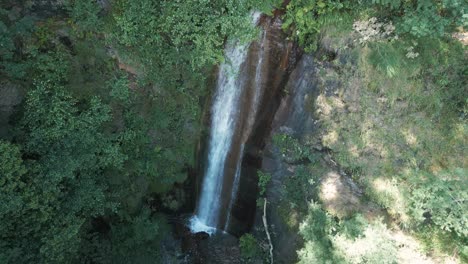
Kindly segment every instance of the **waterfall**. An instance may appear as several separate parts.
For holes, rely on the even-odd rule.
[[[260,99],[262,90],[261,87],[262,83],[261,82],[262,79],[261,72],[263,64],[264,52],[264,45],[266,42],[266,32],[261,31],[261,43],[260,50],[258,53],[257,63],[256,67],[253,99],[250,111],[247,114],[247,131],[245,131],[245,135],[250,135],[251,131],[253,127],[258,109]],[[241,170],[241,166],[242,158],[244,150],[244,144],[242,144],[240,148],[239,157],[237,161],[236,170],[233,187],[232,189],[231,198],[227,212],[227,219],[223,230],[227,230],[229,226],[232,208],[234,203],[234,198],[237,196],[240,178]],[[247,141],[243,138],[243,142]]]
[[[220,212],[223,196],[226,196],[223,190],[226,159],[229,154],[233,140],[233,135],[240,116],[240,111],[241,97],[244,87],[244,82],[240,73],[242,64],[246,61],[248,50],[248,45],[234,42],[229,42],[226,46],[225,51],[226,61],[220,67],[211,113],[211,123],[208,147],[207,167],[205,173],[196,212],[190,221],[190,228],[194,233],[199,232],[205,232],[209,234],[213,234],[219,226]],[[242,157],[243,145],[237,158],[237,163],[232,188],[229,192],[230,198],[227,219],[234,200],[237,193],[237,185],[239,184],[240,164]],[[261,14],[256,12],[252,14],[254,24],[256,24]]]

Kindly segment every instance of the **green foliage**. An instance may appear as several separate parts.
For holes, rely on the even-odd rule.
[[[315,194],[316,189],[314,187],[315,181],[312,174],[307,166],[298,166],[295,170],[294,174],[288,178],[285,185],[286,196],[292,208],[297,207],[301,209],[307,208],[307,203]]]
[[[258,184],[260,191],[259,189],[259,194],[262,198],[266,193],[266,188],[271,179],[271,175],[269,173],[265,173],[261,171],[258,171],[258,179],[259,179]]]
[[[130,84],[127,76],[119,76],[108,82],[108,84],[110,88],[110,92],[109,94],[111,98],[115,100],[124,105],[126,105],[130,104],[133,100],[131,100]]]
[[[403,69],[407,70],[410,66],[406,60],[403,45],[399,44],[387,43],[379,43],[374,45],[368,60],[376,67],[376,68],[385,73],[390,77],[395,77],[399,75],[401,70]]]
[[[51,263],[59,263],[71,258],[78,251],[81,230],[87,218],[104,214],[106,210],[115,210],[116,205],[106,201],[106,184],[101,174],[104,169],[112,167],[120,169],[125,158],[112,138],[100,131],[101,126],[110,119],[109,109],[97,99],[92,99],[87,109],[78,109],[76,103],[62,87],[55,87],[43,82],[29,93],[22,123],[22,134],[24,145],[23,156],[27,157],[28,177],[18,177],[13,181],[10,176],[9,184],[2,186],[6,200],[21,201],[21,207],[15,209],[14,202],[1,212],[2,225],[9,228],[2,233],[2,250],[11,261],[20,262]],[[12,188],[12,184],[19,187]],[[27,172],[21,169],[22,174]]]
[[[68,81],[68,77],[71,71],[70,58],[69,54],[68,54],[62,50],[57,52],[50,52],[37,55],[34,65],[34,69],[37,80],[48,82],[59,85],[63,85]]]
[[[303,223],[301,223],[299,232],[305,241],[304,247],[298,251],[299,263],[339,263],[340,260],[334,255],[331,242],[329,236],[333,231],[335,224],[330,215],[325,212],[318,203],[312,201],[309,205],[308,213],[306,218]]]
[[[411,208],[412,214],[415,220],[422,224],[428,222],[434,224],[443,230],[449,232],[453,232],[462,237],[466,237],[468,233],[466,214],[468,207],[466,201],[468,197],[466,177],[466,170],[459,168],[452,171],[444,171],[436,175],[414,173],[409,180],[415,183],[411,198],[412,203]]]
[[[340,222],[339,227],[339,232],[346,236],[346,238],[350,239],[354,239],[359,237],[363,235],[363,231],[364,231],[368,224],[368,221],[360,214],[355,214],[351,219]]]
[[[444,122],[457,118],[466,106],[466,101],[461,94],[466,92],[466,88],[459,89],[462,87],[467,87],[467,79],[463,77],[468,74],[467,59],[462,55],[465,51],[460,43],[453,41],[447,41],[422,38],[418,43],[419,50],[421,54],[420,63],[422,70],[421,74],[430,82],[431,89],[427,93],[419,92],[419,100],[414,100],[418,108],[430,114],[433,119]]]
[[[129,80],[124,77],[119,77],[110,81],[110,95],[113,100],[114,109],[119,112],[118,122],[122,123],[122,130],[118,137],[123,151],[127,156],[127,160],[124,165],[124,170],[115,180],[116,188],[122,184],[126,184],[136,188],[148,188],[152,192],[162,193],[169,190],[175,182],[182,182],[186,176],[186,166],[192,162],[192,148],[195,141],[194,137],[198,134],[188,134],[186,127],[187,117],[173,109],[163,109],[157,105],[157,101],[146,100],[147,105],[140,105],[139,102],[144,102],[146,94],[136,94],[129,90]],[[135,177],[141,177],[148,187],[136,187]],[[123,193],[128,192],[122,189]],[[143,189],[137,192],[144,192]]]
[[[254,263],[253,260],[258,258],[258,257],[263,255],[262,249],[259,247],[259,243],[255,237],[251,234],[250,233],[246,233],[240,237],[239,242],[241,256],[245,264],[246,263]]]
[[[463,27],[467,25],[466,11],[468,7],[463,1],[452,0],[436,1],[427,0],[425,1],[411,1],[389,0],[371,0],[371,6],[377,8],[381,15],[388,18],[391,13],[391,19],[396,22],[397,29],[400,34],[407,34],[413,37],[440,37],[452,31],[457,27]],[[388,11],[390,6],[391,12]]]
[[[161,241],[167,242],[169,229],[163,216],[149,210],[143,201],[162,201],[164,206],[177,210],[184,195],[179,192],[168,192],[174,184],[185,180],[187,168],[194,166],[193,153],[200,129],[201,106],[212,77],[212,66],[224,60],[223,49],[227,38],[247,41],[256,35],[249,16],[250,10],[262,10],[269,13],[272,6],[279,6],[281,1],[211,1],[135,1],[123,0],[113,1],[111,10],[102,10],[97,1],[85,0],[65,0],[68,13],[41,12],[30,8],[34,1],[11,1],[1,4],[0,15],[0,76],[23,87],[29,94],[12,123],[17,129],[12,142],[0,141],[0,257],[0,263],[152,263],[161,261]],[[374,0],[368,4],[327,0],[292,0],[286,9],[284,27],[289,29],[307,51],[313,50],[324,27],[333,24],[351,28],[351,22],[343,20],[343,15],[377,15],[381,21],[394,20],[403,41],[369,45],[372,65],[386,74],[385,78],[372,70],[373,95],[386,96],[395,105],[402,101],[409,103],[411,115],[384,120],[385,126],[377,134],[382,141],[374,142],[368,128],[355,131],[361,123],[373,122],[370,113],[381,113],[383,108],[369,107],[369,94],[362,90],[360,105],[366,113],[358,117],[352,110],[345,116],[355,124],[340,131],[340,146],[331,145],[339,163],[356,178],[362,175],[389,175],[399,179],[380,196],[391,213],[399,199],[385,194],[405,194],[406,187],[411,197],[409,211],[428,243],[438,248],[438,244],[452,245],[461,255],[466,254],[466,197],[465,170],[454,169],[461,163],[452,157],[459,153],[465,136],[463,120],[468,105],[461,88],[466,86],[466,71],[463,48],[441,38],[458,26],[466,25],[466,3],[457,0],[427,1]],[[341,263],[345,258],[350,262],[394,262],[395,246],[388,238],[384,227],[368,223],[359,217],[337,222],[314,202],[305,210],[315,191],[317,160],[310,147],[287,135],[277,135],[274,139],[288,163],[300,164],[285,185],[287,212],[297,224],[302,213],[307,216],[300,229],[306,245],[298,252],[302,263]],[[239,240],[244,261],[257,261],[263,254],[258,241],[248,233]],[[367,163],[359,158],[364,148],[375,143],[384,146],[389,156],[382,155],[383,163],[372,156]],[[410,146],[401,144],[404,124],[418,124],[422,131],[416,131],[417,143]],[[271,175],[259,172],[260,195],[264,197]],[[116,64],[137,68],[138,76],[128,76],[116,69]],[[421,56],[410,59],[404,54],[410,45]],[[353,244],[368,249],[353,255]],[[430,165],[448,169],[439,173],[429,170]],[[416,172],[406,178],[401,175],[403,169]],[[384,89],[385,83],[403,84]],[[356,152],[349,151],[356,144]]]
[[[345,260],[345,263],[359,264],[362,263],[379,263],[394,264],[398,263],[397,250],[397,245],[391,236],[385,225],[379,222],[375,222],[365,227],[363,231],[363,235],[354,239],[349,239],[340,234],[335,235],[332,239],[336,254]]]
[[[31,16],[22,16],[14,10],[5,10],[0,7],[0,59],[2,62],[0,65],[0,74],[16,79],[24,78],[26,75],[30,65],[24,61],[24,58],[28,56],[28,50],[24,42],[29,40],[34,30],[33,24],[33,20]]]
[[[377,5],[388,6],[392,8],[398,31],[403,34],[407,33],[415,37],[440,37],[448,33],[456,27],[461,26],[466,26],[468,23],[468,17],[465,15],[468,9],[468,5],[463,1],[453,0],[433,1],[429,0],[421,1],[380,0],[372,0],[372,3]]]
[[[391,0],[368,0],[354,3],[350,1],[324,0],[291,0],[287,6],[283,26],[286,29],[290,29],[291,34],[296,38],[301,46],[308,52],[314,51],[317,47],[318,35],[326,25],[337,25],[339,21],[344,21],[343,17],[352,13],[365,16],[373,14],[378,16],[380,20],[393,21],[399,34],[408,39],[426,37],[436,38],[445,36],[449,33],[454,31],[458,27],[466,27],[468,24],[468,16],[466,15],[468,6],[464,1],[454,0],[435,1],[431,0],[418,1],[414,0],[409,1]],[[351,23],[347,27],[351,29]]]
[[[88,109],[84,111],[76,106],[77,102],[63,88],[50,85],[46,83],[40,83],[35,90],[31,91],[28,97],[26,110],[23,121],[23,130],[27,135],[28,139],[24,149],[30,153],[41,156],[53,155],[55,159],[62,160],[61,165],[69,173],[61,173],[61,177],[71,177],[75,170],[87,168],[91,170],[112,165],[120,167],[125,158],[119,152],[119,148],[113,145],[112,138],[99,131],[100,127],[111,119],[110,110],[108,106],[102,104],[98,98],[93,98],[89,103]],[[67,155],[74,155],[75,159],[69,159]],[[81,159],[76,159],[77,155]]]
[[[0,220],[2,224],[0,227],[0,233],[2,234],[0,242],[0,248],[4,249],[5,245],[4,236],[10,232],[14,227],[14,222],[9,220],[7,216],[18,214],[23,206],[25,198],[23,194],[27,192],[27,183],[24,177],[27,173],[27,169],[22,160],[19,147],[5,141],[0,141],[0,199],[3,201],[0,206]],[[2,250],[4,255],[0,255],[0,261],[3,257],[8,259],[8,253],[12,254],[12,252]]]
[[[79,104],[64,88],[47,83],[39,83],[36,88],[29,93],[18,139],[24,144],[21,153],[18,147],[1,142],[0,146],[2,153],[8,156],[2,159],[0,184],[2,200],[11,202],[2,204],[0,214],[2,222],[0,245],[2,253],[0,259],[5,262],[64,263],[76,258],[76,263],[82,263],[83,259],[105,263],[147,263],[158,259],[157,247],[163,233],[158,230],[165,221],[151,216],[148,210],[139,212],[138,205],[130,206],[127,200],[136,198],[141,199],[142,193],[133,194],[135,183],[135,176],[144,176],[155,183],[171,185],[175,179],[169,177],[165,179],[160,176],[151,179],[161,161],[155,160],[159,156],[148,146],[147,127],[125,120],[127,127],[124,132],[117,135],[110,134],[103,129],[112,119],[109,107],[96,98]],[[97,218],[105,215],[109,217],[112,236],[108,237],[98,233],[89,237],[88,232],[94,233],[87,223],[89,218]],[[120,90],[116,95],[116,100],[132,100],[122,95],[126,80],[118,79],[114,85]],[[139,116],[129,111],[129,120],[144,122]],[[113,219],[114,212],[118,212],[118,217]],[[26,157],[26,162],[21,161],[21,156]]]
[[[296,162],[300,162],[306,160],[313,162],[316,162],[316,157],[310,149],[299,142],[298,139],[286,134],[277,134],[273,136],[273,141],[276,146],[278,146],[281,152],[286,159],[292,163]]]
[[[72,263],[86,263],[95,262],[105,264],[118,263],[136,263],[140,264],[151,263],[162,263],[160,252],[157,250],[160,246],[161,241],[164,236],[168,236],[168,226],[164,217],[160,215],[152,215],[148,208],[143,208],[139,214],[135,215],[129,215],[124,211],[120,211],[114,218],[111,225],[106,229],[88,234],[85,243],[81,244],[80,253],[74,258]]]
[[[85,32],[99,32],[104,25],[99,13],[101,9],[97,2],[93,0],[69,0],[68,7],[71,19],[76,23],[75,29],[79,31],[78,33]]]
[[[423,37],[416,40],[410,40],[408,35],[397,41],[372,43],[364,47],[356,47],[351,52],[360,54],[359,64],[351,67],[340,63],[336,72],[328,73],[323,78],[324,82],[342,82],[337,91],[343,91],[343,95],[329,96],[321,94],[326,98],[316,106],[323,111],[325,106],[331,108],[330,115],[322,115],[320,118],[327,130],[321,140],[332,150],[331,156],[336,163],[354,178],[356,182],[364,187],[365,197],[385,209],[401,227],[422,234],[437,228],[438,232],[429,232],[436,237],[445,237],[445,243],[438,242],[438,239],[428,240],[433,245],[431,253],[439,255],[456,253],[462,255],[466,227],[466,220],[462,212],[466,211],[465,198],[463,179],[464,156],[463,143],[466,139],[466,126],[464,120],[465,97],[461,96],[465,89],[459,89],[466,86],[466,78],[461,77],[466,70],[464,52],[459,43],[450,39]],[[359,92],[359,99],[355,102],[348,97],[350,92]],[[419,53],[416,57],[407,56],[409,49]],[[440,245],[451,241],[451,249]],[[340,109],[351,109],[357,106],[353,111],[347,112]],[[349,55],[347,51],[342,51],[343,57]],[[335,104],[342,99],[343,105]]]
[[[305,240],[304,247],[298,251],[299,263],[390,263],[397,263],[397,247],[385,225],[378,221],[370,224],[361,215],[356,215],[351,219],[338,222],[330,215],[321,208],[320,204],[314,202],[310,202],[307,217],[301,224],[300,229],[300,233]]]
[[[199,71],[205,67],[211,66],[223,60],[223,48],[225,39],[228,34],[233,38],[237,38],[245,41],[252,38],[254,32],[248,14],[250,10],[254,10],[256,5],[265,5],[265,1],[201,1],[157,1],[147,0],[138,2],[125,0],[121,0],[116,3],[113,15],[115,22],[113,37],[115,41],[123,46],[133,54],[137,55],[151,80],[156,81],[160,84],[171,85],[182,79],[188,79],[192,76],[203,77]]]
[[[314,51],[317,47],[317,34],[320,33],[322,27],[325,21],[330,20],[330,17],[334,17],[338,20],[339,12],[349,7],[350,5],[348,1],[332,0],[294,0],[289,2],[286,8],[286,12],[284,18],[283,28],[292,30],[292,35],[297,38],[300,45],[304,47],[306,52]]]
[[[154,149],[155,164],[159,164],[159,171],[154,172],[163,183],[172,184],[174,181],[181,182],[186,178],[186,168],[194,164],[193,157],[193,150],[198,134],[199,129],[197,121],[201,111],[195,103],[191,102],[192,98],[190,99],[183,97],[179,100],[175,97],[171,100],[166,100],[168,95],[159,96],[152,101],[150,106],[148,119],[152,124],[152,128],[159,132],[154,135],[154,140],[158,143],[158,147]]]
[[[381,5],[387,7],[387,6],[392,8],[394,9],[398,8],[401,4],[401,0],[371,0],[372,4],[376,4]]]
[[[441,251],[446,252],[458,252],[462,263],[467,262],[468,260],[468,244],[467,237],[462,238],[458,237],[455,233],[442,230],[437,226],[433,225],[428,226],[426,225],[419,229],[416,234],[419,241],[423,242],[424,250],[427,252]]]
[[[280,8],[283,3],[283,0],[270,0],[264,1],[266,0],[262,1],[259,1],[255,3],[255,9],[252,9],[258,11],[269,16],[271,16],[273,15],[273,11],[278,9],[279,8]]]
[[[257,170],[258,179],[259,195],[256,201],[257,206],[260,208],[262,208],[264,203],[264,198],[266,195],[267,186],[271,179],[271,175],[269,173],[265,173],[259,170],[258,172]]]
[[[146,210],[138,216],[127,219],[123,222],[114,224],[111,228],[111,242],[116,242],[113,243],[111,263],[127,263],[131,262],[136,263],[146,263],[154,261],[158,259],[158,251],[153,250],[158,247],[160,232],[160,223],[162,220],[155,217],[151,217],[148,210]]]
[[[402,19],[402,21],[399,25],[399,30],[403,33],[408,33],[412,35],[417,37],[432,36],[443,36],[445,32],[447,27],[450,25],[450,21],[439,16],[438,11],[435,5],[430,5],[416,10],[412,10],[406,14]]]

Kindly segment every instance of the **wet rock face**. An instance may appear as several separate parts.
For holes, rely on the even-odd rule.
[[[0,138],[7,136],[9,127],[9,122],[12,115],[15,111],[15,107],[17,107],[21,102],[23,97],[21,94],[19,87],[7,81],[2,81],[4,82],[0,82]]]
[[[236,169],[237,161],[242,144],[244,153],[241,163],[241,174],[239,183],[238,194],[234,201],[226,231],[234,236],[227,235],[203,238],[197,234],[191,237],[197,236],[184,251],[188,253],[194,263],[240,263],[240,255],[237,238],[243,234],[252,231],[257,209],[256,202],[258,195],[258,180],[257,171],[262,168],[263,152],[272,128],[273,120],[284,96],[289,77],[301,55],[300,51],[295,44],[287,40],[286,36],[281,27],[281,20],[277,17],[265,17],[260,18],[260,26],[264,29],[258,41],[252,43],[249,48],[247,59],[240,69],[245,87],[241,96],[242,100],[239,109],[241,119],[235,130],[232,146],[225,168],[226,177],[228,182],[232,182],[233,173]],[[207,145],[206,136],[201,139],[197,152],[198,161],[197,178],[194,182],[195,189],[200,190],[200,185],[204,172]],[[232,185],[227,184],[223,189],[228,197],[232,189]],[[282,255],[281,245],[275,249],[278,253]],[[222,217],[226,217],[226,212],[221,212]],[[222,218],[220,222],[224,222],[227,220]],[[210,120],[210,116],[205,119]]]
[[[299,62],[296,68],[291,74],[288,82],[286,86],[287,95],[283,99],[279,108],[275,115],[273,123],[273,129],[272,133],[285,133],[293,136],[300,137],[305,133],[309,133],[314,129],[315,121],[313,114],[314,94],[316,94],[317,79],[316,76],[316,66],[313,57],[310,55],[305,55]]]
[[[245,75],[245,87],[240,109],[242,118],[237,128],[226,166],[226,172],[235,170],[236,165],[235,158],[241,150],[238,146],[243,146],[244,155],[241,164],[241,173],[238,192],[233,204],[227,231],[232,234],[241,235],[251,229],[255,216],[258,187],[257,171],[261,168],[262,152],[265,145],[265,140],[269,135],[274,114],[278,108],[290,73],[294,67],[299,53],[297,48],[293,43],[286,40],[286,36],[281,27],[281,19],[273,17],[261,17],[260,24],[263,30],[259,41],[252,43],[249,49],[248,58],[241,70],[241,74]]]
[[[239,236],[251,229],[255,217],[257,193],[257,171],[261,166],[261,160],[262,150],[265,145],[265,139],[269,135],[272,120],[281,100],[288,77],[294,66],[299,55],[298,48],[291,42],[287,41],[286,36],[281,27],[281,22],[279,18],[262,16],[258,25],[263,29],[258,39],[249,46],[247,56],[240,68],[238,80],[243,88],[240,96],[241,100],[239,104],[238,120],[234,129],[232,143],[224,168],[224,174],[222,190],[223,199],[220,203],[220,210],[218,224],[218,228],[223,229],[231,234]],[[197,178],[194,182],[198,198],[207,165],[208,135],[203,135],[196,154],[198,159]],[[237,195],[232,194],[233,184],[238,166],[240,169],[240,174]],[[206,116],[207,126],[211,120],[211,116]],[[211,104],[208,104],[207,111],[211,108]],[[243,158],[238,163],[239,157]]]
[[[284,222],[279,209],[281,202],[284,185],[288,177],[294,174],[296,165],[289,163],[284,158],[278,149],[271,141],[270,135],[281,133],[290,135],[299,138],[314,132],[315,128],[315,121],[312,108],[314,95],[316,92],[317,81],[316,74],[316,66],[313,57],[309,55],[306,55],[301,58],[293,72],[290,74],[288,82],[285,86],[286,94],[281,100],[280,105],[274,116],[271,124],[272,128],[271,133],[267,136],[267,143],[263,152],[262,163],[262,171],[270,173],[272,177],[271,181],[267,189],[267,196],[268,202],[267,211],[267,215],[274,248],[274,258],[276,263],[296,263],[296,250],[302,242],[302,238]],[[258,211],[256,217],[255,226],[261,236],[263,235],[262,212]]]
[[[201,252],[204,257],[201,263],[205,264],[241,264],[241,259],[240,252],[238,244],[238,239],[228,234],[219,234],[210,238],[201,241]],[[210,252],[204,252],[208,250]]]
[[[203,232],[193,234],[186,226],[179,223],[180,224],[176,224],[176,239],[181,239],[181,249],[183,253],[177,257],[178,261],[176,263],[199,264],[224,264],[222,263],[231,264],[242,263],[238,239],[230,234],[224,233],[217,233],[210,237],[209,235]],[[163,263],[174,263],[169,261]]]
[[[35,0],[37,1],[32,1],[31,8],[37,16],[45,18],[51,16],[59,15],[63,15],[67,13],[67,8],[66,4],[67,4],[65,0]]]

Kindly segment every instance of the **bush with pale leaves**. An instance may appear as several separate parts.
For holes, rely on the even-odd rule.
[[[381,41],[385,39],[393,40],[398,38],[398,36],[394,34],[395,28],[391,21],[387,23],[378,22],[377,18],[373,17],[368,20],[355,21],[353,24],[353,28],[355,32],[356,32],[361,36],[358,40],[360,44],[365,44],[369,42],[377,41]]]

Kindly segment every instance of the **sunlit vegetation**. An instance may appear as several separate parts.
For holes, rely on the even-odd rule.
[[[466,47],[449,35],[458,27],[466,25],[466,4],[454,1],[437,5],[431,1],[372,1],[358,7],[348,1],[291,1],[287,8],[285,25],[305,48],[325,55],[317,58],[320,93],[316,99],[314,113],[321,125],[316,136],[328,153],[320,154],[333,166],[338,166],[347,175],[331,178],[330,173],[313,171],[314,166],[308,165],[305,173],[297,172],[304,178],[300,184],[295,184],[301,177],[288,177],[285,188],[294,183],[293,192],[285,192],[285,200],[289,202],[314,199],[306,215],[303,208],[300,226],[295,225],[305,240],[304,247],[297,252],[301,263],[399,263],[414,258],[424,259],[426,253],[441,262],[445,257],[457,262],[467,261],[467,179],[465,146],[468,139],[466,117],[466,72]],[[286,135],[277,135],[275,142],[288,163],[317,153],[306,138],[293,139]],[[341,186],[340,177],[351,177],[363,191],[364,196],[356,203],[348,203],[356,197]],[[355,226],[356,212],[365,215],[366,223],[354,228],[360,232],[356,237],[348,237],[340,226]],[[395,246],[402,243],[418,244],[406,253]],[[398,229],[413,234],[414,238],[406,237],[403,243]],[[297,223],[297,219],[291,222],[292,214],[286,213],[285,224]],[[379,213],[369,213],[376,205],[384,210]],[[312,184],[320,177],[323,181],[318,187]],[[327,52],[337,54],[336,59],[326,56]],[[328,88],[328,83],[339,83],[338,87]],[[286,211],[295,209],[291,203]],[[374,219],[379,214],[384,221]]]
[[[163,243],[173,240],[167,214],[179,210],[189,195],[176,186],[186,181],[188,171],[195,166],[194,155],[196,143],[204,128],[200,126],[203,108],[214,80],[215,66],[224,61],[223,47],[228,39],[236,38],[248,43],[257,33],[250,23],[252,10],[260,10],[269,15],[278,7],[288,38],[299,43],[304,52],[315,52],[319,93],[307,108],[316,116],[318,126],[313,139],[283,134],[273,135],[273,141],[286,163],[295,165],[291,175],[280,189],[282,198],[278,213],[289,229],[298,233],[305,242],[297,249],[298,263],[407,263],[426,260],[468,262],[468,191],[466,143],[468,139],[467,47],[451,37],[452,33],[467,30],[467,2],[455,0],[432,1],[398,0],[335,1],[331,0],[200,1],[116,0],[15,1],[7,0],[0,3],[0,85],[13,87],[22,100],[8,120],[6,135],[0,139],[0,263],[156,263],[174,261],[179,252],[163,251]],[[242,262],[252,263],[266,259],[266,242],[246,233],[239,241]],[[259,171],[259,205],[267,197],[272,175]],[[353,181],[363,194],[357,195],[343,181],[344,176]],[[311,142],[319,142],[320,148],[315,148]]]

